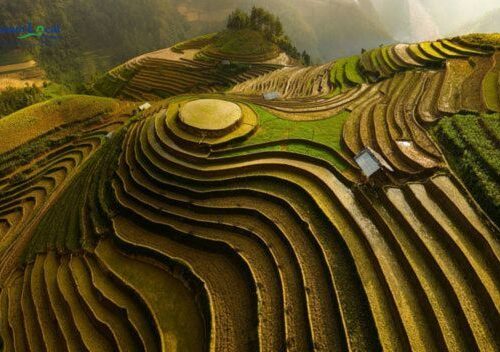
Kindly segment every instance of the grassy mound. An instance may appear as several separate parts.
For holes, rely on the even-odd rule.
[[[238,105],[224,100],[208,99],[200,99],[186,103],[180,108],[179,115],[180,120],[187,126],[200,130],[213,131],[221,130],[229,128],[238,122],[241,118],[242,112]]]
[[[262,56],[275,54],[278,50],[277,46],[266,39],[261,32],[250,29],[243,29],[239,30],[227,30],[220,33],[214,38],[213,47],[223,55],[232,56]]]
[[[207,45],[211,44],[218,33],[211,33],[204,35],[193,38],[186,41],[175,44],[172,48],[173,51],[181,53],[185,50],[194,49],[200,49]]]

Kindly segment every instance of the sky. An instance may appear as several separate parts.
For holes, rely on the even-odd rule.
[[[464,29],[475,22],[479,19],[495,10],[500,10],[500,0],[385,0],[371,0],[383,23],[386,23],[389,31],[394,34],[397,40],[417,41],[427,39],[432,39],[437,36],[442,36],[453,35],[463,33]],[[494,30],[500,32],[500,17],[498,21],[498,27]],[[411,11],[407,11],[406,7],[410,7]],[[408,13],[410,18],[406,18]],[[356,2],[359,0],[351,0]]]

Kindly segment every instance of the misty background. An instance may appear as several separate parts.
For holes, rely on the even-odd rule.
[[[178,42],[203,34],[221,30],[225,27],[227,16],[236,8],[248,11],[253,6],[259,6],[279,16],[292,42],[300,51],[307,50],[315,63],[323,62],[360,53],[361,49],[369,49],[384,44],[399,42],[413,42],[473,32],[500,32],[500,0],[265,0],[32,0],[20,0],[13,2],[0,0],[0,26],[15,26],[30,22],[47,26],[58,24],[62,29],[62,39],[50,46],[37,46],[27,49],[1,47],[5,36],[0,37],[0,66],[33,59],[45,70],[49,79],[68,84],[80,84],[91,76],[104,72],[126,60],[146,52],[168,47]]]
[[[214,30],[220,29],[223,23],[218,23],[215,14],[219,14],[221,19],[235,7],[249,9],[253,4],[266,8],[280,17],[287,32],[298,48],[307,50],[312,57],[324,62],[339,57],[358,54],[362,48],[368,49],[383,44],[398,42],[412,42],[435,39],[439,37],[452,36],[474,32],[500,32],[500,0],[288,0],[259,0],[213,1],[207,3],[201,0],[178,1],[177,7],[188,21],[196,28],[205,26]]]

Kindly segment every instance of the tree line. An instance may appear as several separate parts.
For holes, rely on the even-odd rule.
[[[47,98],[43,92],[42,89],[34,85],[19,89],[8,87],[7,89],[0,93],[0,118],[1,118],[23,108],[42,101],[46,100]]]
[[[231,30],[252,29],[260,32],[264,35],[266,39],[274,43],[293,58],[301,60],[304,65],[311,65],[311,57],[305,50],[301,52],[292,44],[290,39],[284,32],[283,26],[279,18],[271,13],[262,8],[253,6],[249,14],[239,9],[237,9],[228,16],[227,23],[227,29]]]

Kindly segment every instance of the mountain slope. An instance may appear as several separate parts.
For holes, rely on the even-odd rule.
[[[227,88],[235,84],[297,62],[276,45],[268,40],[258,31],[247,29],[230,30],[203,36],[178,44],[173,47],[141,55],[110,71],[94,85],[94,89],[101,94],[114,97],[118,96],[136,100],[155,100],[178,94],[200,92],[210,92]]]

